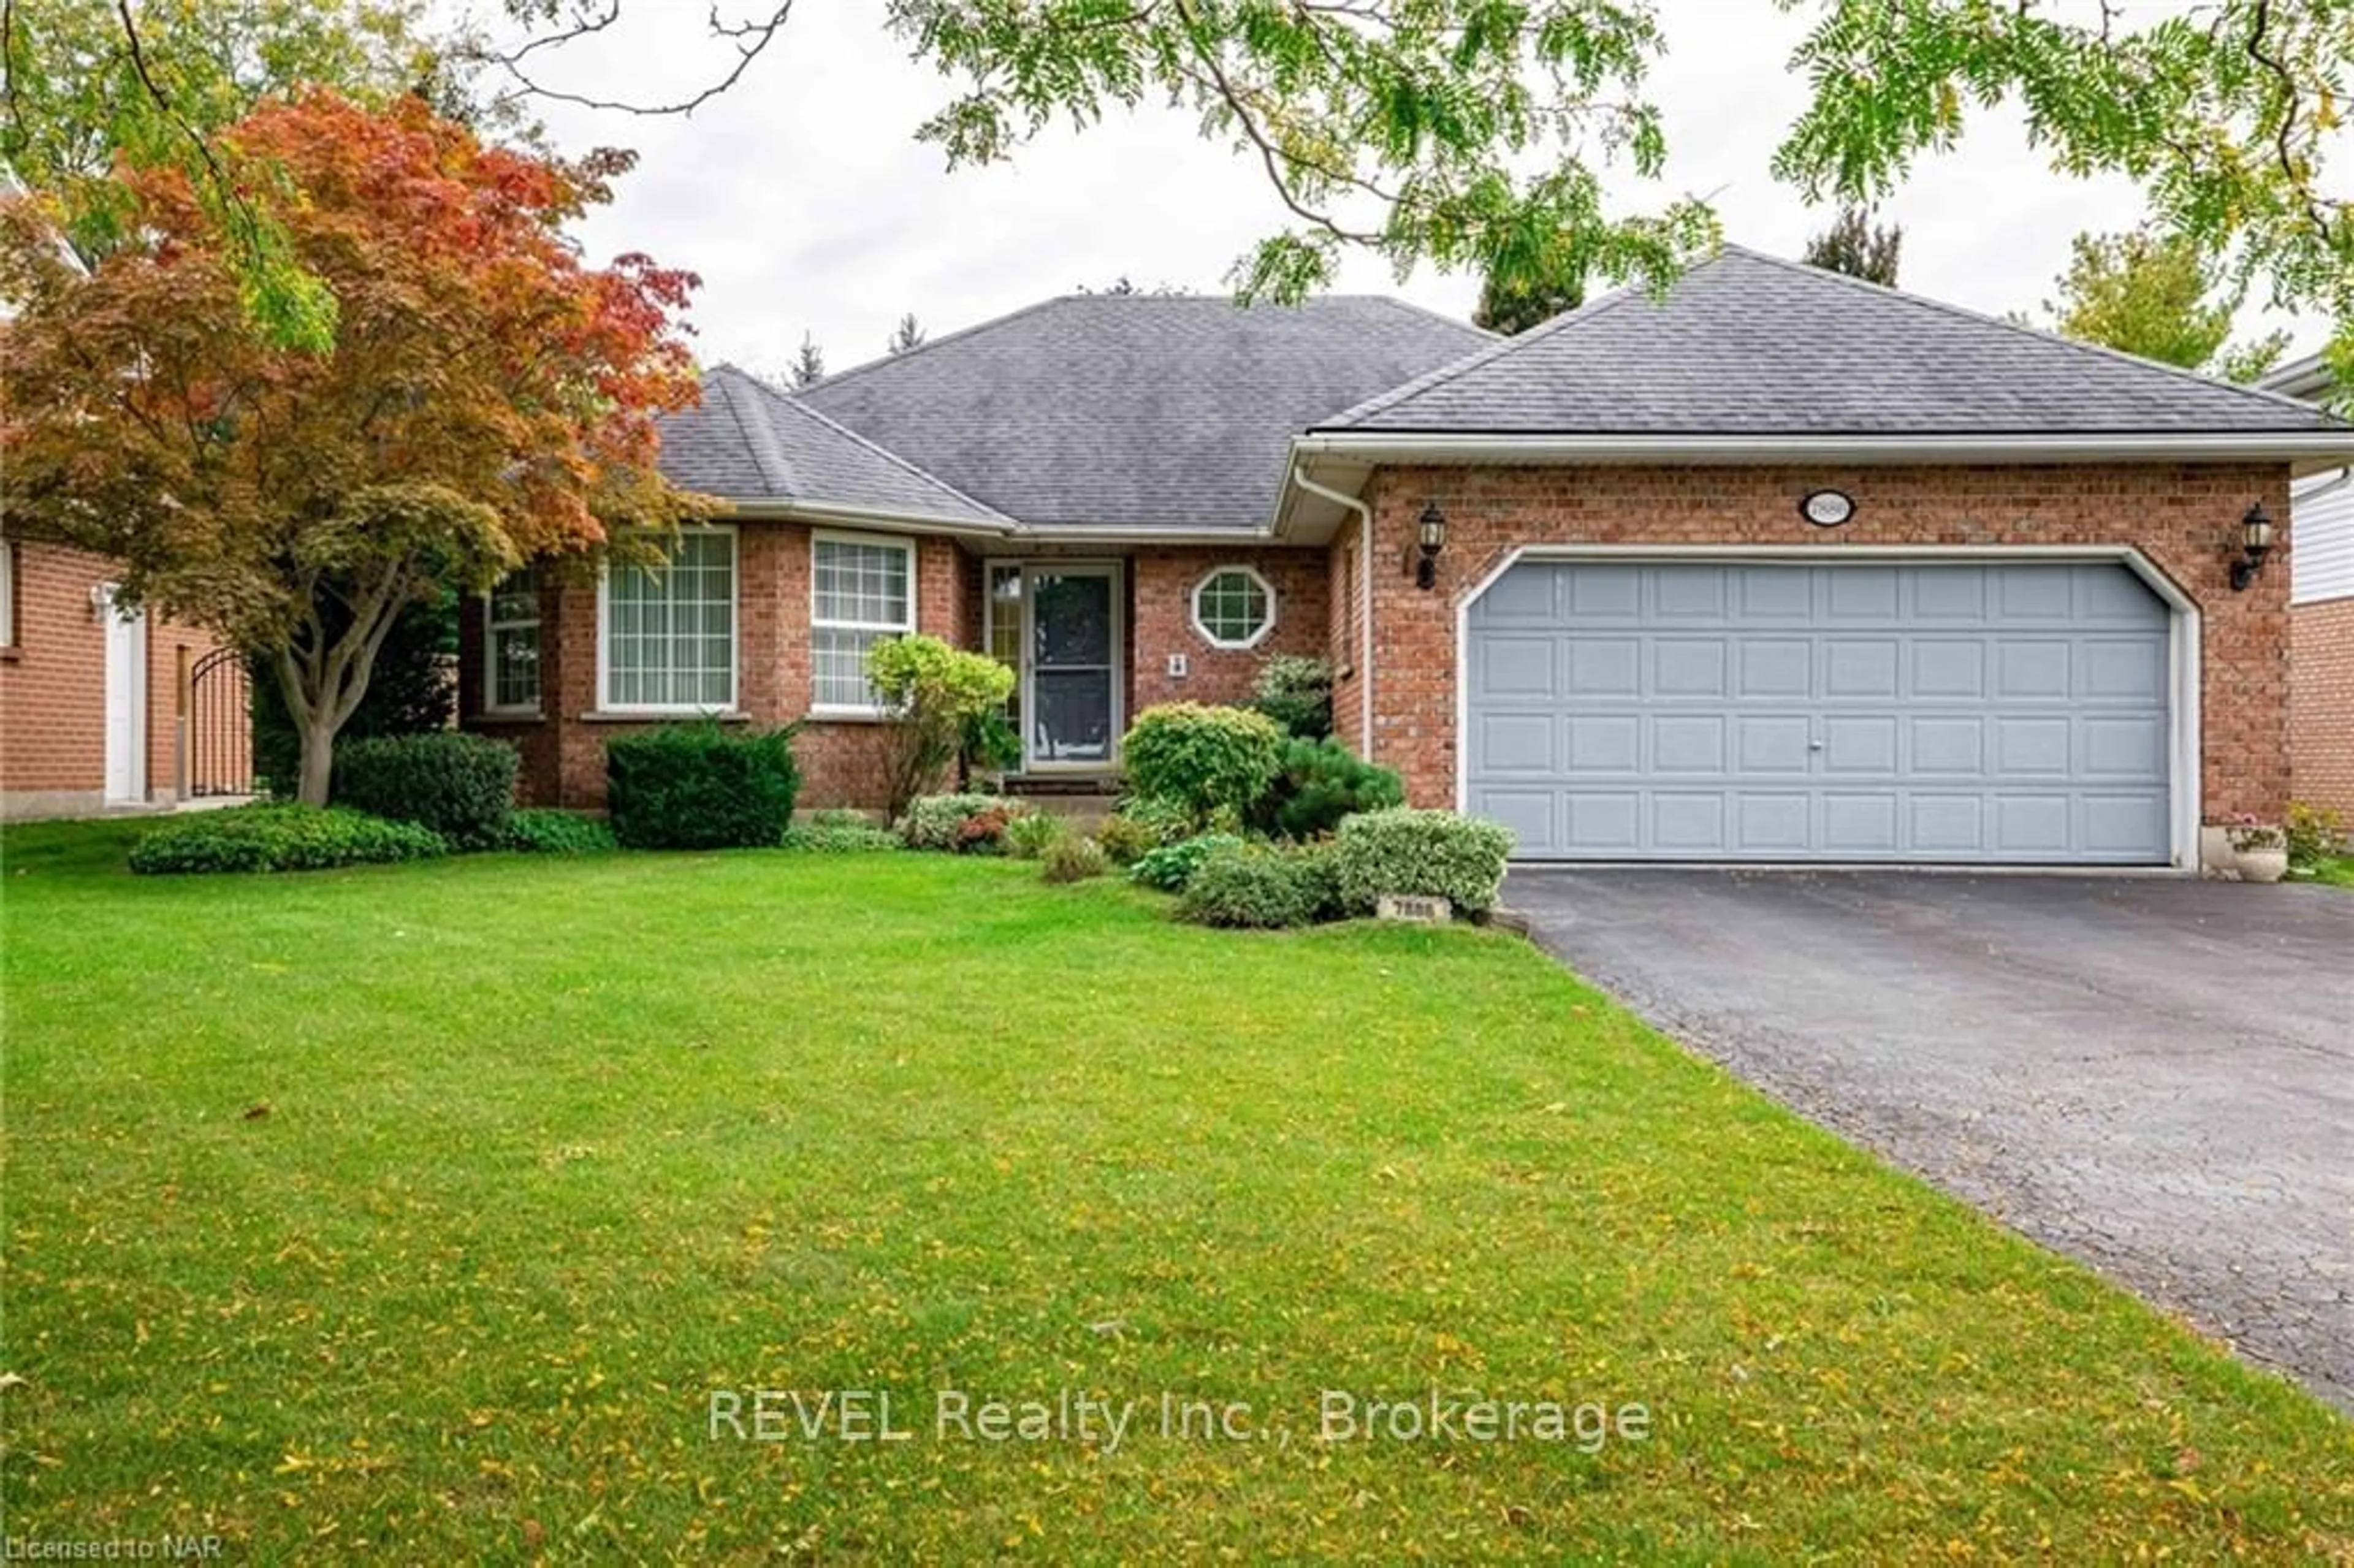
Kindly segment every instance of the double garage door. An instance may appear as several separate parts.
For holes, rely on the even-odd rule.
[[[1523,859],[2154,864],[2169,861],[2170,610],[2131,570],[2115,564],[1643,564],[1589,561],[1526,561],[1506,571],[1470,609],[1468,620],[1465,772],[1468,809],[1509,825]]]

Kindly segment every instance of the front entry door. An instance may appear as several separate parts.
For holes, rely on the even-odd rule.
[[[1121,721],[1120,658],[1121,608],[1118,567],[1111,565],[1053,565],[1029,566],[1023,711],[1026,769],[1102,769],[1113,764]]]

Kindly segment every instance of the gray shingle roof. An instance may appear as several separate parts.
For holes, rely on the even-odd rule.
[[[1351,408],[1318,429],[1441,433],[1649,435],[1968,435],[2301,431],[2345,428],[2292,399],[2218,382],[1810,267],[1731,247],[1682,276],[1661,302],[1639,290],[1622,291]]]
[[[801,393],[801,401],[1002,512],[1036,527],[1153,527],[1182,531],[1252,528],[1265,524],[1277,494],[1289,438],[1315,422],[1493,340],[1481,331],[1391,299],[1327,295],[1297,307],[1238,306],[1225,297],[1137,295],[1059,297],[823,381]]]
[[[661,466],[667,476],[682,486],[738,503],[787,503],[840,510],[1002,524],[1009,520],[799,401],[731,365],[721,365],[705,374],[701,406],[663,418]]]

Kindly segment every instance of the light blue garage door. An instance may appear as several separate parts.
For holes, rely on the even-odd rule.
[[[1469,610],[1466,776],[1469,809],[1510,825],[1526,859],[2165,863],[2168,856],[2169,609],[2121,565],[1634,564],[1526,562],[1507,571]]]

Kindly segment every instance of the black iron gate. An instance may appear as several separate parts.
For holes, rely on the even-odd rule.
[[[182,798],[251,795],[256,792],[253,744],[251,674],[246,660],[237,650],[223,648],[206,654],[189,666],[182,686]]]

